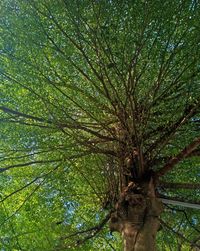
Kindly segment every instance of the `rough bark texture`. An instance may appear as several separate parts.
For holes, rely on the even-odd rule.
[[[110,222],[110,227],[111,231],[118,231],[122,235],[124,242],[124,251],[152,251],[156,250],[156,234],[159,228],[159,217],[162,211],[162,203],[159,199],[155,197],[154,187],[152,181],[147,184],[143,184],[139,186],[131,182],[122,193],[120,198],[116,206],[116,211],[112,214]]]

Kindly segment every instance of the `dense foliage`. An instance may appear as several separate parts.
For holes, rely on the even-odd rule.
[[[121,154],[119,147],[122,142],[127,154],[134,149],[139,159],[132,175],[140,177],[144,173],[152,169],[160,177],[157,191],[161,197],[190,201],[198,204],[200,200],[200,163],[199,159],[200,93],[200,38],[199,34],[200,20],[200,5],[198,0],[165,1],[155,0],[151,1],[83,0],[73,1],[61,0],[57,1],[45,0],[38,1],[2,0],[0,6],[0,121],[1,136],[0,157],[0,234],[0,250],[24,250],[28,251],[61,250],[121,250],[121,240],[117,233],[111,234],[106,224],[116,199],[119,195],[122,172],[120,168]],[[200,212],[195,209],[188,209],[178,206],[165,205],[165,209],[162,215],[162,228],[158,234],[157,240],[160,250],[189,250],[200,245],[199,232]],[[178,155],[177,163],[169,162]],[[184,155],[182,150],[186,147],[189,153]],[[175,182],[175,189],[169,185]],[[193,149],[189,151],[192,143]]]

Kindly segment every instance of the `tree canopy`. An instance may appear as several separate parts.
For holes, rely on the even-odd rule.
[[[122,192],[134,182],[140,184],[150,173],[154,179],[157,197],[200,204],[200,128],[200,38],[199,34],[200,20],[200,5],[198,0],[165,1],[155,0],[151,1],[83,0],[72,1],[64,0],[55,1],[45,0],[38,1],[2,0],[0,6],[0,125],[1,132],[0,164],[0,244],[1,250],[26,250],[30,251],[61,250],[121,250],[122,240],[117,233],[111,233],[107,224]],[[160,218],[161,228],[157,235],[158,250],[193,250],[200,247],[199,228],[200,210],[165,204]]]

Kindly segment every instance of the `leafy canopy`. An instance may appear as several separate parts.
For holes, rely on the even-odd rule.
[[[0,169],[1,205],[0,214],[1,250],[71,250],[120,250],[121,242],[117,234],[111,235],[105,224],[108,220],[108,213],[120,191],[121,174],[120,161],[122,157],[118,147],[124,143],[127,153],[134,147],[139,153],[139,161],[135,175],[139,175],[151,169],[163,176],[160,182],[189,183],[199,184],[199,150],[198,145],[189,157],[178,163],[169,170],[165,168],[169,160],[178,154],[199,136],[200,100],[199,65],[200,51],[199,23],[200,9],[199,1],[86,1],[52,1],[48,0],[36,1],[2,0],[0,4],[1,15],[0,22],[0,126],[1,130]],[[198,243],[200,214],[196,210],[167,206],[161,218],[170,225],[164,224],[158,236],[159,250],[174,250],[181,245],[184,251]],[[200,189],[166,189],[162,184],[157,187],[161,195],[194,201],[199,201]]]

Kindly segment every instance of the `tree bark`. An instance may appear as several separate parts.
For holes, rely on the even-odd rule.
[[[123,239],[124,247],[124,251],[156,251],[156,235],[159,228],[159,217],[163,209],[162,203],[159,199],[155,197],[154,187],[152,182],[149,184],[143,184],[140,187],[134,184],[130,184],[121,195],[120,199],[116,205],[116,211],[111,215],[110,226],[111,231],[119,231]]]

